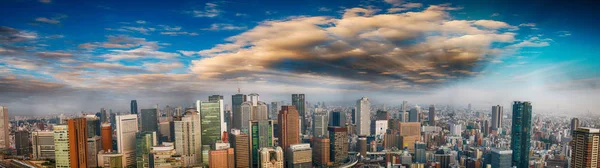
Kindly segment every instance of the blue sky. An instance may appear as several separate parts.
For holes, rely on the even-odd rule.
[[[4,82],[0,83],[0,92],[10,96],[0,99],[0,104],[8,106],[17,114],[37,114],[49,109],[54,113],[88,111],[93,112],[102,107],[126,111],[129,99],[138,99],[142,108],[156,104],[185,105],[213,94],[232,95],[240,88],[245,93],[258,92],[265,101],[288,100],[291,93],[305,92],[309,101],[326,101],[349,104],[362,96],[368,96],[378,103],[397,104],[404,100],[417,104],[473,104],[484,109],[493,104],[508,104],[514,100],[532,100],[540,112],[581,113],[600,108],[594,101],[600,93],[598,88],[600,60],[595,52],[597,35],[598,5],[592,2],[532,1],[493,1],[485,2],[468,0],[452,1],[412,1],[390,0],[345,1],[114,1],[8,0],[2,2],[0,14],[4,16],[0,21],[0,77]]]

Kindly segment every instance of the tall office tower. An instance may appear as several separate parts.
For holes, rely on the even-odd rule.
[[[274,101],[275,102],[271,102],[271,109],[269,117],[270,120],[277,120],[277,117],[278,113],[281,109],[282,104],[280,102]]]
[[[252,131],[249,131],[250,143],[252,147],[251,161],[252,167],[257,167],[259,163],[258,157],[259,153],[258,149],[265,147],[270,147],[274,146],[274,138],[273,121],[265,120],[254,121],[256,120],[252,121],[248,121],[250,122],[250,130]]]
[[[4,106],[0,106],[0,148],[9,148],[10,146],[10,140],[9,133],[10,131],[8,113],[8,107]]]
[[[232,95],[232,110],[233,120],[233,124],[232,128],[240,129],[241,131],[242,127],[242,124],[245,122],[242,122],[244,117],[243,115],[247,115],[246,116],[249,120],[249,114],[242,114],[241,107],[242,103],[246,102],[247,96],[243,94],[234,94],[236,95]]]
[[[415,142],[420,140],[421,134],[420,126],[421,126],[419,122],[400,122],[398,126],[398,130],[400,138],[401,149],[408,148],[409,151],[413,152],[414,150],[414,146]]]
[[[113,130],[113,132],[116,128],[116,118],[117,114],[112,112],[113,111],[110,111],[109,116],[111,127]]]
[[[130,110],[131,114],[138,114],[138,109],[137,100],[131,100],[130,106]]]
[[[53,127],[54,132],[53,133],[54,138],[55,154],[55,161],[56,159],[55,167],[60,168],[69,168],[71,164],[70,161],[69,137],[69,132],[68,125],[57,125]]]
[[[207,102],[203,101],[197,101],[197,109],[200,113],[201,129],[202,145],[207,145],[211,146],[219,140],[221,140],[222,135],[223,131],[227,131],[222,126],[224,114],[220,112],[222,112],[223,103],[222,99],[217,101],[211,101]],[[205,158],[206,160],[209,158]]]
[[[344,162],[348,157],[348,135],[347,128],[341,127],[333,127],[331,126],[328,128],[329,130],[330,146],[330,161],[336,164],[338,164]]]
[[[491,150],[491,156],[490,154],[491,159],[490,163],[492,168],[512,168],[511,164],[512,150],[507,150],[495,149],[495,148]]]
[[[402,105],[401,106],[401,117],[400,117],[402,122],[409,122],[408,119],[409,118],[408,103],[407,101],[403,101]]]
[[[418,106],[416,106],[410,110],[409,115],[409,121],[407,122],[420,122],[419,113],[420,115],[420,107]]]
[[[140,132],[136,134],[136,166],[139,168],[146,168],[150,167],[150,160],[149,155],[152,147],[157,145],[157,137],[156,132]]]
[[[483,130],[484,137],[487,137],[489,134],[491,130],[490,125],[490,124],[489,120],[485,119],[487,120],[484,120],[483,125],[482,132]]]
[[[183,164],[185,167],[197,165],[202,160],[200,123],[201,123],[199,113],[187,111],[180,121],[174,121],[174,129],[175,145],[176,153],[182,156]]]
[[[511,142],[510,147],[513,152],[512,155],[512,166],[523,167],[529,167],[529,154],[531,142],[530,140],[531,134],[532,106],[531,102],[525,101],[526,102],[515,101],[513,104],[512,127],[511,128]]]
[[[234,149],[232,148],[227,148],[223,149],[213,150],[209,151],[209,167],[212,168],[234,168],[235,166]]]
[[[180,106],[179,106],[175,108],[174,111],[174,116],[180,117],[183,116],[184,109]]]
[[[57,168],[61,167],[82,168],[87,167],[87,141],[86,118],[76,118],[74,119],[70,119],[67,121],[67,125],[60,125],[54,126],[54,138],[55,150],[56,166]]]
[[[101,114],[100,117],[100,121],[101,123],[108,122],[109,120],[109,115],[106,110],[107,109],[101,108],[100,113]]]
[[[431,126],[435,126],[435,122],[436,124],[435,119],[436,114],[435,111],[435,107],[432,103],[432,105],[430,105],[429,109],[429,113],[428,118],[430,127]]]
[[[499,105],[495,105],[497,106],[492,106],[492,114],[491,129],[494,130],[498,130],[498,128],[502,128],[503,116],[503,107]]]
[[[328,117],[326,113],[315,113],[313,116],[312,128],[313,130],[313,137],[324,137],[328,136],[327,128],[328,126]]]
[[[350,121],[351,119],[351,124],[355,124],[356,118],[356,110],[354,107],[351,112],[351,117]]]
[[[579,119],[577,118],[573,118],[571,121],[571,127],[570,125],[571,130],[571,134],[573,134],[576,129],[579,128],[580,124]]]
[[[141,123],[141,132],[158,132],[158,109],[154,108],[152,109],[141,109],[141,119],[140,117]]]
[[[138,131],[138,121],[137,114],[129,114],[127,115],[120,115],[116,116],[116,128],[117,148],[119,153],[123,154],[124,166],[129,166],[135,164],[135,153],[136,143],[135,145],[136,134]]]
[[[287,160],[286,163],[287,163],[286,167],[291,168],[305,168],[312,167],[312,150],[309,143],[304,143],[302,144],[296,144],[289,146],[291,147],[286,150],[287,154],[285,155],[289,157],[283,158]]]
[[[91,138],[87,138],[87,167],[97,167],[98,165],[97,156],[98,152],[102,150],[101,147],[101,137],[99,136],[95,136],[95,135]]]
[[[573,133],[573,140],[571,141],[572,153],[571,166],[572,168],[593,167],[600,167],[600,129],[589,128],[583,127],[578,127]]]
[[[346,127],[346,116],[343,112],[339,112],[331,111],[329,117],[329,121],[328,126]]]
[[[248,142],[249,137],[247,134],[241,133],[241,131],[237,129],[232,129],[229,136],[232,149],[233,147],[234,149],[235,161],[236,168],[243,168],[250,167],[250,147],[249,140]]]
[[[427,144],[422,142],[416,142],[414,145],[415,160],[413,161],[416,163],[426,163],[427,161],[426,154],[426,150]]]
[[[300,128],[301,130],[300,134],[304,134],[304,130],[305,132],[307,129],[307,127],[306,122],[307,124],[306,115],[306,107],[305,109],[306,104],[305,95],[303,94],[292,94],[292,105],[294,105],[295,106],[299,116],[301,120],[301,124]],[[287,149],[287,147],[286,147],[283,149]]]
[[[326,167],[329,165],[330,159],[330,139],[328,138],[314,138],[312,142],[313,144],[313,161],[317,167]]]
[[[92,138],[95,136],[100,136],[100,126],[101,126],[99,118],[94,115],[87,115],[85,116],[86,120],[86,124],[88,133],[86,134],[87,138]]]
[[[259,167],[262,168],[284,168],[284,152],[281,147],[277,146],[278,147],[261,148],[260,151],[260,163]]]
[[[299,124],[299,115],[296,107],[292,105],[293,106],[282,106],[282,110],[279,113],[278,118],[279,130],[278,135],[280,146],[285,149],[289,148],[290,145],[300,143],[300,139]]]
[[[112,136],[113,134],[112,129],[109,123],[103,123],[101,126],[101,140],[102,144],[101,146],[103,151],[107,152],[111,152],[113,150],[112,147]]]
[[[16,131],[14,134],[15,142],[15,146],[17,153],[17,155],[22,156],[29,156],[32,152],[30,140],[29,136],[30,134],[28,131],[24,130],[20,131]]]
[[[371,135],[370,128],[371,122],[370,118],[371,114],[370,109],[370,102],[368,98],[366,97],[362,97],[362,98],[358,100],[356,104],[357,114],[356,122],[357,132],[358,135],[369,136]]]
[[[221,135],[221,137],[223,132],[227,131],[227,124],[225,121],[225,107],[224,100],[222,95],[211,95],[213,96],[209,96],[209,102],[218,102],[219,104],[219,116],[221,127],[220,125],[221,131],[220,129]]]
[[[36,159],[40,160],[45,159],[54,159],[55,157],[54,135],[54,133],[49,131],[34,131],[36,132],[32,132],[31,139],[31,141],[33,149],[33,158]]]
[[[248,125],[248,121],[252,120],[252,110],[254,109],[251,101],[246,101],[241,104],[241,110],[240,114],[241,114],[239,119],[241,123],[239,129],[244,133],[248,134],[250,129],[250,126]]]

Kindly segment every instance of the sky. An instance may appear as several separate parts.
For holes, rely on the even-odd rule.
[[[188,106],[197,100],[207,100],[209,95],[224,95],[226,104],[231,103],[231,95],[238,93],[259,93],[263,101],[291,101],[291,93],[304,93],[308,102],[324,101],[334,104],[351,105],[365,95],[375,104],[398,105],[405,100],[412,104],[461,105],[471,104],[476,108],[486,109],[497,104],[508,106],[514,101],[532,101],[535,113],[578,115],[598,113],[600,93],[600,59],[597,52],[599,5],[592,1],[571,2],[561,1],[460,0],[450,2],[433,0],[421,1],[386,0],[338,1],[305,0],[301,1],[96,1],[39,0],[3,0],[0,7],[0,105],[9,107],[10,115],[37,115],[85,112],[96,112],[103,108],[126,112],[132,99],[136,99],[140,108],[150,108],[154,105]]]

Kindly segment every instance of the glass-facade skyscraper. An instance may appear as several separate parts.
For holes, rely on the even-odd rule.
[[[141,112],[141,132],[158,132],[158,119],[157,117],[158,113],[158,109],[142,109]]]
[[[529,151],[531,143],[530,141],[531,133],[532,107],[531,102],[525,101],[526,102],[516,101],[513,104],[512,126],[511,129],[511,150],[513,151],[512,156],[512,166],[520,167],[529,167]]]
[[[246,102],[246,100],[247,96],[243,94],[234,94],[236,95],[232,95],[232,118],[233,116],[232,128],[241,129],[242,129],[242,123],[243,125],[242,118],[242,112],[241,107],[242,103]],[[248,114],[247,114],[248,116],[250,115]]]
[[[305,105],[306,103],[304,94],[292,94],[292,106],[293,104],[296,108],[299,114],[299,116],[301,119],[301,130],[300,134],[303,134],[306,129],[306,120],[305,116],[306,112]]]
[[[201,129],[202,145],[207,145],[212,146],[216,141],[221,139],[221,122],[220,105],[220,101],[211,101],[213,102],[198,101],[197,105],[199,109],[201,120]]]
[[[136,114],[138,113],[138,109],[137,100],[131,100],[130,106],[131,114]]]

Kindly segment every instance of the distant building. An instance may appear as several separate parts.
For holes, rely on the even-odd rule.
[[[415,160],[413,161],[416,163],[427,163],[426,152],[427,148],[426,150],[427,145],[425,143],[421,142],[416,142],[414,145]]]
[[[252,146],[251,161],[252,167],[258,166],[259,162],[258,156],[259,154],[259,149],[266,147],[270,147],[274,146],[274,138],[273,121],[267,120],[267,119],[256,121],[257,120],[249,121],[250,129],[249,133],[251,148]]]
[[[9,133],[10,131],[8,113],[8,107],[4,106],[0,106],[0,148],[9,148],[10,146],[10,140]]]
[[[113,141],[112,137],[113,134],[111,126],[109,123],[103,123],[101,126],[101,141],[102,145],[101,146],[103,151],[108,152],[112,152],[112,141]]]
[[[141,119],[140,117],[141,123],[141,132],[159,132],[158,127],[158,109],[156,108],[152,108],[154,109],[141,109]]]
[[[356,106],[357,115],[356,122],[357,128],[356,130],[358,135],[370,136],[371,135],[370,128],[371,123],[370,116],[371,118],[370,105],[371,107],[370,102],[368,98],[367,97],[363,97],[357,101]]]
[[[428,116],[429,124],[431,126],[435,126],[436,122],[435,121],[436,112],[435,114],[435,106],[432,104],[431,106],[430,104]]]
[[[232,129],[229,136],[230,140],[229,141],[231,145],[232,148],[234,148],[235,162],[235,167],[238,168],[243,168],[250,167],[250,152],[251,148],[250,147],[249,138],[248,134],[243,134],[240,130],[236,129]]]
[[[111,152],[103,151],[103,150],[99,152],[97,156],[98,158],[98,166],[104,168],[120,168],[125,167],[124,165],[124,161],[123,154],[115,151]]]
[[[321,167],[325,167],[329,165],[330,159],[330,139],[328,138],[314,138],[312,142],[313,144],[313,162],[316,166]]]
[[[243,124],[247,123],[242,121],[248,121],[250,118],[250,114],[243,114],[241,110],[241,104],[247,101],[247,96],[243,94],[234,94],[236,95],[232,95],[232,110],[233,122],[232,128],[234,128],[242,130],[243,128]],[[248,127],[245,128],[248,129]]]
[[[281,147],[278,146],[274,148],[273,147],[265,148],[261,148],[260,151],[260,163],[259,167],[262,168],[284,168],[284,153]]]
[[[578,127],[573,133],[573,139],[571,142],[572,151],[571,156],[571,168],[590,167],[600,167],[600,129],[582,127]]]
[[[137,100],[131,100],[130,106],[130,110],[131,114],[138,114],[138,109]]]
[[[202,159],[201,141],[200,122],[200,116],[195,112],[188,112],[181,118],[181,121],[174,121],[174,129],[175,145],[176,153],[181,156],[183,166],[186,167],[193,166],[200,163]]]
[[[341,127],[329,127],[330,149],[330,157],[331,161],[335,164],[343,163],[348,157],[348,137],[347,128]]]
[[[54,159],[55,157],[54,135],[54,132],[38,131],[34,131],[36,132],[32,132],[31,139],[31,141],[33,149],[33,158],[36,159],[40,160],[45,159]]]
[[[291,145],[300,143],[299,120],[299,115],[297,110],[295,106],[282,106],[282,110],[279,112],[278,119],[279,131],[278,135],[279,141],[281,147],[287,149]]]
[[[367,141],[366,137],[363,136],[358,138],[358,150],[361,156],[366,157],[368,156],[366,155],[368,146],[367,145]]]
[[[574,131],[578,129],[576,128],[579,128],[580,123],[578,118],[574,118],[571,120],[571,124],[570,126],[571,130],[571,134],[574,134]]]
[[[271,102],[271,110],[269,115],[269,119],[272,120],[277,120],[277,118],[278,114],[281,109],[282,104],[280,102],[274,101],[275,102]]]
[[[87,138],[87,159],[88,159],[87,163],[88,167],[97,167],[98,165],[97,156],[98,152],[102,150],[101,145],[101,137],[99,136],[97,136],[93,135],[95,136],[91,138]]]
[[[420,108],[419,106],[415,106],[417,107],[412,108],[409,113],[409,121],[407,122],[419,122],[421,121],[419,116],[420,112]]]
[[[307,129],[307,127],[305,123],[307,123],[306,116],[306,107],[305,109],[306,104],[305,95],[303,94],[292,94],[292,105],[296,107],[296,109],[298,112],[299,117],[301,120],[301,126],[299,127],[301,130],[300,134],[304,134],[304,131],[308,130]]]
[[[123,154],[124,166],[129,166],[135,164],[136,133],[138,132],[138,126],[137,128],[138,123],[137,114],[130,114],[128,115],[120,115],[116,116],[116,128],[117,148],[119,153]]]
[[[491,152],[491,167],[494,168],[512,168],[511,164],[512,156],[512,150],[507,150],[493,149]]]
[[[30,156],[28,155],[32,154],[32,147],[31,145],[29,135],[31,134],[27,131],[23,130],[24,131],[16,131],[14,134],[15,142],[15,146],[17,153],[17,155],[22,156]]]
[[[200,125],[201,131],[202,140],[202,145],[211,145],[215,143],[219,140],[221,140],[222,133],[227,128],[222,128],[224,121],[224,115],[222,107],[223,107],[223,103],[222,99],[217,101],[197,101],[196,108],[200,115],[201,127]]]
[[[76,118],[74,119],[70,119],[67,121],[67,125],[60,125],[54,126],[54,139],[55,149],[56,167],[59,168],[65,167],[78,168],[82,168],[87,167],[87,141],[86,118]]]
[[[494,130],[498,130],[498,128],[502,128],[503,116],[503,107],[499,105],[495,105],[497,106],[492,106],[492,114],[491,129]]]
[[[158,168],[163,168],[182,167],[183,165],[183,160],[181,157],[181,155],[177,155],[173,145],[172,143],[163,143],[163,145],[159,146],[155,146],[151,148],[150,155],[150,163],[151,167]]]
[[[511,128],[511,143],[510,147],[513,152],[512,155],[512,166],[523,167],[529,167],[529,159],[531,142],[530,140],[531,136],[531,132],[532,108],[531,102],[525,102],[515,101],[513,104],[512,127]]]
[[[328,126],[345,127],[346,127],[346,116],[343,112],[335,111],[331,111],[329,115],[329,121]]]
[[[150,166],[150,152],[152,147],[157,145],[157,137],[156,132],[140,132],[136,134],[136,166],[139,168],[149,168]]]
[[[313,137],[324,137],[328,136],[327,128],[329,123],[329,121],[328,117],[326,113],[315,113],[313,116],[312,128],[313,130]]]

